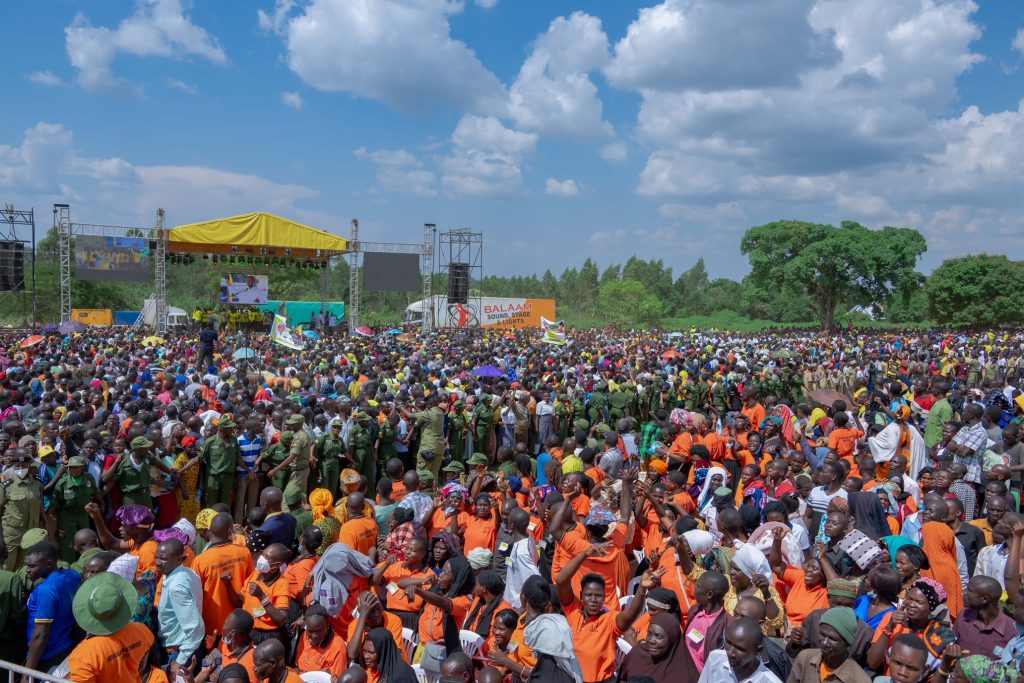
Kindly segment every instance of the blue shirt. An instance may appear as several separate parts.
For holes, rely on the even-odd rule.
[[[243,432],[237,439],[242,459],[251,470],[253,468],[262,448],[263,440],[258,434],[250,438]],[[244,468],[238,467],[236,472],[243,473],[246,471]]]
[[[48,641],[39,661],[45,661],[73,647],[72,632],[75,622],[72,606],[74,596],[82,582],[81,576],[75,571],[70,569],[55,569],[31,593],[27,602],[28,617],[27,642],[31,642],[35,624],[50,624],[50,631]]]
[[[202,614],[203,587],[200,577],[189,568],[180,565],[163,577],[163,586],[157,612],[159,620],[160,632],[165,648],[176,650],[175,658],[178,664],[185,665],[204,641],[205,630]]]
[[[294,545],[296,538],[295,534],[297,523],[295,517],[287,513],[281,513],[268,517],[260,528],[260,530],[265,531],[271,534],[272,543],[279,543],[290,549]]]
[[[540,486],[548,485],[548,483],[545,471],[546,466],[552,458],[551,454],[546,451],[538,454],[536,465],[536,484]]]

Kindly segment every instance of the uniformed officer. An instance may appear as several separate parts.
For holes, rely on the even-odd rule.
[[[448,442],[450,447],[452,460],[459,463],[463,462],[467,457],[466,451],[468,427],[471,419],[465,408],[465,402],[460,399],[453,402],[453,407],[448,416]]]
[[[154,466],[167,474],[173,471],[151,453],[155,443],[143,436],[136,436],[130,443],[130,451],[121,454],[114,465],[103,473],[101,479],[104,484],[115,483],[121,488],[123,505],[138,504],[149,509],[154,508],[150,491],[151,480],[150,473],[150,465]]]
[[[57,514],[57,531],[60,543],[61,559],[67,562],[73,562],[77,556],[73,541],[78,530],[90,528],[90,519],[84,508],[91,501],[101,502],[93,477],[85,473],[87,462],[85,456],[77,455],[68,459],[67,470],[58,479],[53,490],[54,504]]]
[[[294,413],[287,419],[286,426],[292,436],[292,441],[287,457],[278,467],[271,471],[272,476],[281,470],[288,469],[290,473],[286,491],[290,489],[298,491],[304,500],[307,493],[310,468],[311,442],[310,438],[303,428],[304,418],[300,413]]]
[[[206,468],[206,508],[219,503],[230,505],[233,491],[236,468],[241,464],[241,452],[237,439],[234,435],[235,423],[229,419],[222,419],[218,425],[218,433],[205,441],[200,454],[200,459]]]
[[[494,418],[494,411],[492,407],[492,399],[490,395],[483,393],[472,415],[472,425],[474,437],[474,447],[479,451],[490,454],[491,450],[491,441],[492,425]]]
[[[333,496],[337,494],[337,490],[341,465],[341,460],[346,454],[345,444],[341,437],[342,422],[335,420],[330,426],[327,432],[322,435],[316,442],[315,453],[317,459],[320,479],[320,486],[330,491]]]
[[[348,437],[348,452],[349,460],[357,467],[360,474],[368,479],[367,491],[376,491],[376,465],[373,453],[370,429],[370,417],[368,413],[360,411],[355,416],[355,425],[350,429]]]
[[[22,537],[29,530],[35,528],[45,528],[42,504],[42,485],[31,473],[31,459],[26,450],[20,448],[15,450],[12,460],[12,467],[0,480],[0,525],[2,529],[3,543],[7,550],[8,556],[4,563],[4,568],[12,571],[22,565],[25,553],[21,546]]]
[[[287,486],[290,471],[286,468],[280,468],[287,456],[291,446],[294,435],[291,431],[284,431],[279,433],[279,438],[264,452],[259,461],[266,477],[270,479],[271,485],[284,491]]]

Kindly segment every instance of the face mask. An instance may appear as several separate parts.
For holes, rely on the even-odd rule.
[[[17,476],[23,480],[27,478],[29,470],[26,468],[18,468],[14,470],[14,471]]]
[[[259,573],[268,573],[271,568],[270,562],[262,555],[256,560],[255,567]]]

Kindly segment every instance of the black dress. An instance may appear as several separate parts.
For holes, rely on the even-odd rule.
[[[532,682],[555,683],[575,683],[573,677],[560,668],[554,658],[549,655],[535,652],[537,659],[537,663],[533,668],[532,672],[528,681]]]

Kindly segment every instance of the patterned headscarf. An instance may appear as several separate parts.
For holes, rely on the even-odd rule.
[[[959,660],[959,666],[969,683],[1010,683],[1017,681],[1017,674],[1014,667],[998,663],[982,655],[970,655]]]
[[[196,523],[195,525],[197,530],[209,529],[212,522],[218,513],[214,510],[210,508],[206,508],[201,510],[196,516]]]
[[[928,601],[929,609],[933,611],[941,604],[946,602],[948,595],[941,583],[930,578],[920,578],[912,584],[912,588],[917,588],[923,593]]]
[[[330,491],[324,488],[317,488],[312,491],[309,496],[309,503],[311,507],[313,522],[316,523],[329,516],[335,516],[335,512],[333,508],[333,497]]]
[[[461,483],[452,481],[446,484],[442,487],[441,492],[442,499],[446,499],[453,494],[460,494],[464,503],[468,500],[469,494],[468,490]]]
[[[617,521],[619,517],[609,509],[600,505],[593,505],[584,522],[584,526],[609,526]]]

